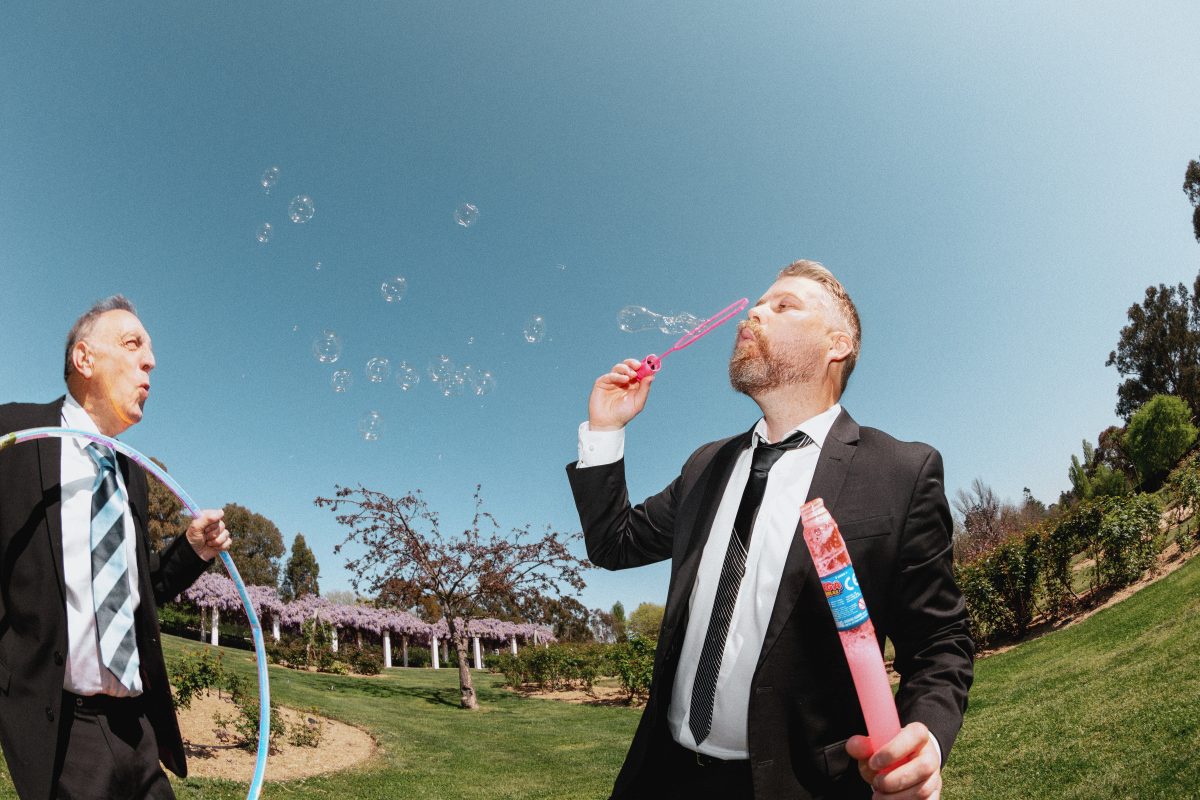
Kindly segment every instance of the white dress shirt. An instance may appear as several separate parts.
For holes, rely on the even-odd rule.
[[[104,694],[121,697],[137,695],[142,692],[140,674],[133,677],[133,692],[126,688],[102,662],[93,600],[91,562],[91,504],[98,468],[85,449],[91,442],[80,438],[62,439],[60,470],[62,493],[61,517],[63,537],[63,570],[67,607],[68,658],[65,666],[64,690],[80,695]],[[116,481],[126,499],[124,518],[126,558],[131,599],[135,611],[140,601],[136,577],[137,557],[133,522],[128,495],[120,470],[116,470]],[[97,426],[80,404],[68,393],[62,409],[61,422],[64,427],[99,433]]]
[[[838,403],[796,427],[812,437],[814,445],[786,452],[771,469],[760,509],[754,524],[743,578],[729,628],[716,685],[716,696],[710,733],[698,747],[688,726],[692,689],[733,524],[752,463],[752,450],[748,448],[738,455],[707,539],[689,601],[689,616],[668,712],[668,728],[680,745],[722,759],[748,759],[747,720],[751,682],[773,608],[786,558],[800,521],[800,506],[806,501],[821,448],[842,407]],[[587,429],[587,422],[580,426],[579,467],[598,466],[618,460],[623,452],[624,431],[594,432]],[[761,419],[755,428],[754,442],[766,441],[766,422]]]

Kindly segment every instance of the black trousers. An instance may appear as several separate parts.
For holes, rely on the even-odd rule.
[[[749,760],[724,761],[700,755],[671,741],[667,747],[667,755],[657,776],[658,789],[655,796],[671,800],[753,800],[753,785]]]
[[[64,691],[62,711],[64,717],[72,713],[64,745],[60,747],[58,772],[54,797],[58,800],[175,800],[175,794],[159,763],[156,736],[145,714],[141,698],[81,697]]]

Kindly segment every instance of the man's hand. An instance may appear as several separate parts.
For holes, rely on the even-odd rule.
[[[642,362],[631,358],[615,365],[612,370],[596,380],[589,399],[589,428],[594,431],[608,431],[622,428],[643,410],[654,378],[653,372],[639,381],[633,380]]]
[[[230,550],[231,538],[223,523],[223,510],[205,509],[191,521],[186,532],[188,541],[196,552],[202,559],[210,561],[216,558],[219,552]]]
[[[873,800],[909,800],[939,798],[942,785],[940,773],[940,756],[926,726],[919,722],[913,722],[903,728],[898,735],[872,755],[868,737],[855,735],[846,742],[847,753],[859,762],[860,775],[874,788]],[[882,772],[889,764],[904,762],[888,772]]]

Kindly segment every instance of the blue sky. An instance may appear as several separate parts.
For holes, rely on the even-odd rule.
[[[0,41],[0,311],[9,345],[0,349],[0,400],[44,401],[60,395],[63,338],[74,317],[95,299],[119,291],[136,301],[159,358],[146,419],[123,438],[162,461],[203,506],[239,502],[277,521],[288,545],[299,531],[316,549],[325,590],[350,586],[334,547],[344,534],[311,500],[349,482],[395,493],[421,488],[450,531],[469,522],[474,485],[503,526],[579,528],[564,474],[592,380],[617,359],[665,350],[675,337],[619,331],[616,313],[626,305],[706,316],[739,297],[760,295],[781,266],[801,256],[821,260],[847,284],[864,322],[863,354],[843,403],[859,421],[942,450],[949,495],[978,477],[1014,501],[1026,486],[1049,503],[1066,487],[1069,457],[1115,419],[1116,370],[1103,366],[1132,305],[1149,284],[1193,281],[1200,261],[1181,184],[1187,160],[1200,156],[1200,109],[1196,101],[1200,9],[1193,3],[856,4],[835,10],[811,3],[554,3],[25,4],[7,10]],[[698,443],[749,428],[757,409],[727,386],[730,327],[667,360],[646,412],[630,429],[627,453],[632,494],[642,497],[665,486]],[[424,367],[441,353],[496,375],[491,394],[444,398],[424,379],[412,391],[366,381],[365,362],[375,355]],[[623,573],[592,572],[582,600],[591,607],[663,601],[669,571],[664,565]],[[344,342],[338,363],[319,364],[311,340],[328,327]],[[288,221],[288,200],[310,195],[316,214],[303,226]],[[374,409],[385,422],[381,439],[364,442],[357,421]],[[385,304],[378,287],[395,274],[408,280],[403,300]],[[545,318],[546,339],[530,344],[521,332],[531,315]],[[466,201],[480,209],[470,229],[455,225],[453,210]],[[337,367],[353,371],[351,390],[335,395],[329,379]],[[258,184],[269,166],[281,170],[270,196]],[[262,222],[274,226],[270,244],[254,240]]]

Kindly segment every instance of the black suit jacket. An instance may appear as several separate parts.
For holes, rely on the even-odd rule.
[[[51,438],[15,445],[0,451],[0,741],[17,793],[25,800],[50,798],[72,711],[60,708],[67,652],[66,596],[64,591],[61,507],[61,439]],[[186,776],[183,746],[172,703],[159,637],[156,603],[171,599],[193,582],[208,565],[180,535],[159,554],[149,551],[147,530],[148,486],[144,471],[121,455],[117,460],[128,492],[137,538],[137,567],[140,601],[134,620],[147,715],[156,733],[161,761],[177,775]],[[0,433],[60,424],[63,399],[47,404],[0,404]]]
[[[808,498],[822,497],[845,539],[881,645],[885,636],[893,641],[901,684],[896,698],[901,724],[923,721],[938,739],[945,759],[961,725],[973,668],[973,644],[969,636],[964,602],[952,578],[950,515],[944,492],[941,455],[925,444],[901,442],[880,431],[859,426],[844,410],[836,419],[821,450]],[[840,641],[799,526],[792,542],[752,682],[747,735],[755,798],[866,798],[872,794],[844,749],[848,736],[867,733]],[[614,798],[652,797],[669,778],[660,771],[668,742],[667,709],[687,623],[689,602],[704,545],[738,453],[751,444],[750,432],[699,447],[667,489],[631,508],[622,463],[568,471],[591,561],[608,569],[621,569],[671,559],[671,576],[648,702],[613,793]]]

